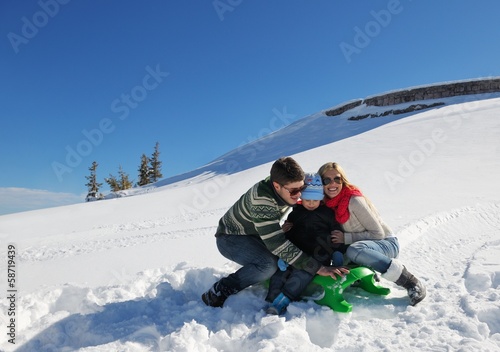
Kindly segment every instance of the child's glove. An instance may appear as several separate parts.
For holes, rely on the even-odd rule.
[[[282,271],[286,271],[289,264],[285,262],[285,261],[280,258],[279,260],[278,258],[277,264],[280,270]]]

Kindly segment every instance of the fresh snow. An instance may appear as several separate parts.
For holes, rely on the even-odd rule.
[[[50,209],[0,216],[1,258],[1,350],[36,351],[240,351],[500,351],[500,345],[500,148],[500,97],[492,95],[442,99],[447,105],[414,113],[348,122],[349,112],[331,118],[319,113],[296,121],[289,126],[228,153],[213,162],[190,173],[164,180],[144,188],[131,189],[112,199]],[[376,205],[387,223],[395,230],[402,246],[400,260],[427,285],[428,297],[416,307],[408,306],[407,292],[382,279],[383,285],[392,289],[387,297],[373,295],[354,287],[347,289],[344,296],[354,306],[351,313],[338,313],[312,302],[293,302],[284,316],[268,316],[263,312],[265,289],[259,284],[229,298],[223,309],[206,307],[199,296],[219,278],[234,271],[238,266],[219,255],[213,235],[219,218],[250,186],[268,175],[272,162],[282,155],[291,155],[308,171],[315,171],[326,161],[339,161],[350,177]],[[16,246],[15,346],[8,342],[11,303],[7,298],[7,244]]]

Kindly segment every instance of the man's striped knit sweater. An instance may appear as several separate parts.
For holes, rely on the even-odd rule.
[[[288,263],[297,268],[305,270],[314,275],[321,265],[318,261],[303,252],[285,237],[280,225],[280,220],[290,208],[284,201],[275,191],[269,177],[264,180],[256,184],[245,193],[226,213],[220,220],[217,230],[217,234],[240,235],[244,235],[259,236],[270,251]]]

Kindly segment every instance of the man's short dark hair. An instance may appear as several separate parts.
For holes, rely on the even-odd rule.
[[[271,168],[270,175],[272,181],[276,182],[281,185],[284,185],[295,182],[303,181],[305,177],[304,171],[301,167],[293,158],[289,157],[282,157],[274,162]]]

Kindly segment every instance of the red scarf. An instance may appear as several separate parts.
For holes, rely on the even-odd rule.
[[[338,195],[333,198],[326,200],[325,204],[334,211],[336,219],[340,224],[347,222],[350,216],[348,207],[351,196],[363,196],[360,190],[354,187],[351,189],[344,186]]]

